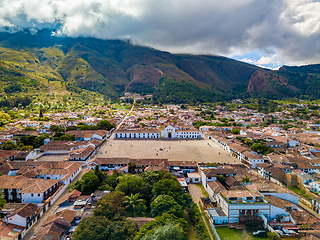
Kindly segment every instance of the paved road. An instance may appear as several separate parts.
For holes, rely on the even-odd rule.
[[[26,240],[33,239],[34,235],[34,233],[40,229],[42,224],[46,221],[48,217],[52,215],[56,210],[58,208],[58,204],[61,199],[67,194],[69,193],[69,189],[67,188],[55,202],[55,203],[51,205],[49,209],[45,212],[37,222],[37,223],[32,226],[32,227],[24,237],[22,240]],[[72,182],[73,183],[80,179],[84,173],[87,169],[85,168],[83,168],[77,176]]]

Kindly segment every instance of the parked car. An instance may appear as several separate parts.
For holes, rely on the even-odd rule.
[[[267,232],[264,230],[258,230],[254,232],[253,231],[253,236],[256,237],[266,237],[267,236]]]

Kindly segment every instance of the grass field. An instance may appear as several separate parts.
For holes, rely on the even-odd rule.
[[[216,227],[217,232],[222,240],[255,240],[260,239],[271,240],[271,238],[267,237],[263,238],[255,237],[254,238],[251,232],[247,232],[246,230],[242,230],[226,227]]]

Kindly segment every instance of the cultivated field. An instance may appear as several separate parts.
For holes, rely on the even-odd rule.
[[[205,162],[215,163],[213,162],[224,163],[241,163],[238,159],[232,157],[211,140],[206,139],[200,140],[114,140],[112,135],[101,147],[96,157],[101,157],[114,158],[118,157],[139,158],[165,158],[169,160],[182,161],[188,160],[190,161]]]

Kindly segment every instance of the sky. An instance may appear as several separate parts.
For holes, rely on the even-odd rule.
[[[130,39],[134,44],[145,45],[161,50],[177,53],[206,54],[225,56],[264,67],[275,69],[284,65],[300,65],[320,63],[320,0],[162,0],[0,0],[0,31],[16,32],[28,29],[34,33],[45,28],[52,28],[55,36],[86,37],[93,37],[103,39]]]

